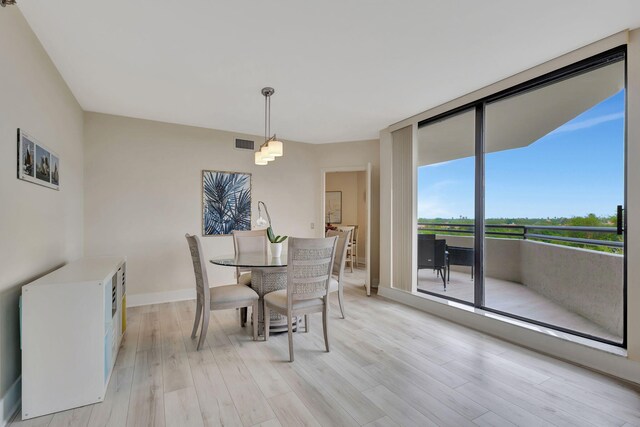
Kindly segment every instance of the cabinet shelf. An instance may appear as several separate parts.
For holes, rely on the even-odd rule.
[[[121,257],[101,257],[80,259],[22,287],[21,317],[22,335],[22,419],[27,419],[103,401],[126,325],[126,260]]]

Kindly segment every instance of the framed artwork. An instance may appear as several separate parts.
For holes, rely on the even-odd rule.
[[[342,191],[327,191],[325,197],[325,222],[333,224],[342,224]]]
[[[229,235],[235,230],[251,230],[251,173],[202,170],[202,236],[224,236]]]
[[[45,146],[23,130],[18,129],[18,178],[27,181],[57,190],[59,190],[60,180],[60,160],[58,155],[52,150]]]

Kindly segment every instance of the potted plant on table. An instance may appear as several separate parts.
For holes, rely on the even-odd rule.
[[[272,257],[276,258],[280,258],[282,251],[283,242],[289,237],[287,235],[283,236],[275,235],[271,227],[267,227],[267,235],[271,245],[271,249]]]

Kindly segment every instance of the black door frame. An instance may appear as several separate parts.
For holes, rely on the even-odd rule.
[[[628,166],[627,145],[627,96],[627,45],[622,45],[596,55],[477,100],[418,122],[418,128],[441,121],[471,110],[475,110],[475,188],[474,201],[475,205],[474,232],[474,301],[471,302],[433,292],[417,289],[421,292],[481,309],[525,322],[623,348],[627,347],[627,219],[627,172]],[[487,104],[495,102],[583,74],[619,61],[624,61],[625,113],[624,146],[624,160],[623,164],[624,182],[623,234],[624,238],[623,279],[623,339],[621,343],[608,340],[573,330],[490,308],[485,305],[484,279],[485,203],[485,113]]]

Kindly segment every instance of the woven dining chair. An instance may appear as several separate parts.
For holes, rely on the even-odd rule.
[[[337,230],[344,231],[349,231],[351,232],[350,236],[350,240],[348,242],[347,254],[346,261],[349,262],[350,266],[351,273],[353,273],[354,265],[354,259],[355,261],[354,252],[353,242],[352,240],[354,236],[355,230],[355,226],[339,226]]]
[[[268,245],[269,243],[266,229],[260,230],[250,230],[244,231],[234,230],[232,233],[233,238],[235,255],[248,254],[248,253],[266,255],[268,252]],[[251,286],[251,268],[246,268],[236,267],[236,277],[237,283],[242,285]],[[247,320],[247,308],[241,308],[241,322],[244,326]]]
[[[200,241],[197,236],[186,234],[194,269],[196,288],[196,313],[191,338],[195,338],[199,325],[201,324],[200,336],[196,350],[200,350],[207,334],[210,315],[210,311],[214,310],[252,307],[253,325],[253,340],[257,340],[257,333],[258,321],[257,317],[258,309],[258,294],[248,286],[236,284],[209,288],[206,266]]]
[[[332,237],[311,239],[305,238],[289,238],[287,273],[287,289],[272,292],[264,295],[265,340],[269,339],[269,332],[270,310],[275,311],[287,317],[290,362],[294,362],[293,341],[293,318],[301,315],[305,316],[305,332],[309,331],[309,314],[322,311],[324,336],[326,351],[329,352],[328,325],[328,319],[329,305],[328,298],[332,267],[334,260],[337,241],[337,236]]]
[[[344,300],[344,276],[345,262],[347,257],[348,243],[350,241],[352,230],[328,230],[325,237],[338,237],[336,248],[335,260],[333,264],[329,290],[330,293],[338,291],[338,300],[342,318],[345,319]]]
[[[256,230],[242,231],[234,230],[232,233],[234,245],[234,249],[236,256],[242,254],[248,253],[267,254],[268,250],[268,243],[269,243],[266,230]],[[251,269],[236,267],[236,277],[239,284],[250,285],[251,281]]]

